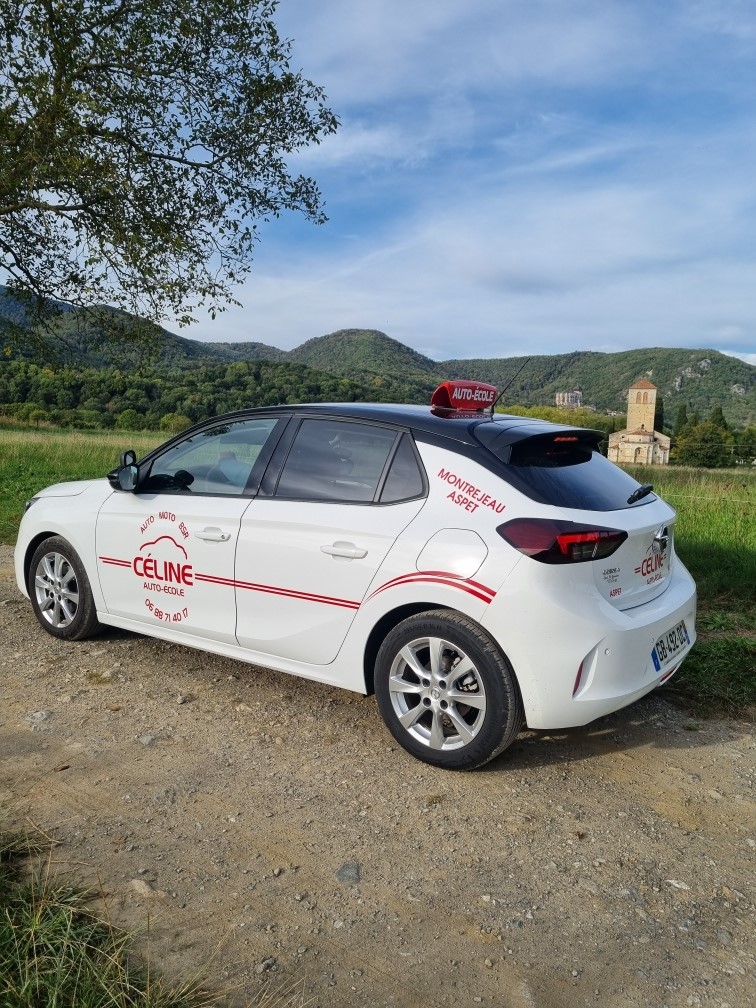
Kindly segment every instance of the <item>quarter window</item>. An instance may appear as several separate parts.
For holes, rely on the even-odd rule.
[[[415,452],[410,438],[406,433],[402,438],[393,458],[380,498],[381,503],[392,503],[417,497],[423,494],[425,487],[425,481]]]

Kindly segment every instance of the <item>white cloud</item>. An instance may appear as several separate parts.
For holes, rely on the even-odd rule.
[[[756,314],[753,254],[734,253],[729,245],[751,249],[750,184],[745,171],[710,161],[695,166],[673,145],[653,144],[653,161],[620,177],[565,179],[565,172],[490,172],[471,183],[454,175],[415,200],[411,214],[352,237],[346,246],[338,240],[282,257],[265,252],[258,273],[243,295],[247,311],[226,316],[227,336],[201,334],[208,338],[247,338],[290,348],[313,336],[345,327],[375,327],[433,357],[498,356],[523,352],[550,353],[587,348],[610,350],[653,345],[720,347],[746,353],[753,346],[752,321]]]
[[[626,68],[645,64],[649,47],[643,24],[631,6],[607,0],[582,0],[566,5],[560,0],[421,0],[332,0],[316,4],[308,0],[283,0],[279,17],[283,32],[294,40],[295,62],[301,59],[309,76],[325,85],[330,98],[338,106],[363,102],[367,104],[434,94],[446,83],[470,91],[536,81],[572,86],[595,83]]]
[[[732,356],[752,365],[756,366],[756,353],[741,353],[730,350],[721,349],[720,352],[729,356]]]

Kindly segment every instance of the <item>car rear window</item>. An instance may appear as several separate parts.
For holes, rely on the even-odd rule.
[[[504,478],[524,494],[537,502],[569,508],[600,511],[618,510],[647,503],[656,499],[653,493],[648,494],[632,505],[627,500],[641,484],[598,452],[599,434],[587,431],[560,431],[515,439],[504,435],[492,424],[480,424],[475,430],[475,437],[506,466]]]

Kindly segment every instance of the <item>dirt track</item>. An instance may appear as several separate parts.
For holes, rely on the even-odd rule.
[[[373,700],[118,631],[78,644],[60,644],[42,632],[12,581],[11,550],[0,546],[0,804],[62,839],[56,858],[77,863],[80,875],[101,880],[116,920],[134,926],[150,917],[152,956],[171,972],[185,975],[200,967],[213,982],[232,985],[231,1005],[251,1005],[263,985],[295,984],[311,1007],[493,1005],[499,1008],[563,1008],[573,1005],[743,1008],[753,1003],[755,854],[752,729],[744,722],[695,720],[657,695],[584,729],[553,735],[524,733],[510,751],[480,772],[464,775],[433,770],[404,755],[383,728]]]

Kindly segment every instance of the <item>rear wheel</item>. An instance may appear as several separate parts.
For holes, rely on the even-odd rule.
[[[78,554],[64,538],[56,536],[43,541],[34,552],[30,568],[30,594],[34,612],[42,627],[50,634],[61,639],[78,640],[92,636],[101,630],[88,578]]]
[[[469,770],[481,765],[496,756],[514,741],[524,720],[523,707],[514,674],[508,661],[488,635],[475,623],[458,613],[440,610],[409,617],[388,634],[379,651],[376,662],[376,693],[379,710],[392,735],[408,752],[427,763],[450,769]]]

